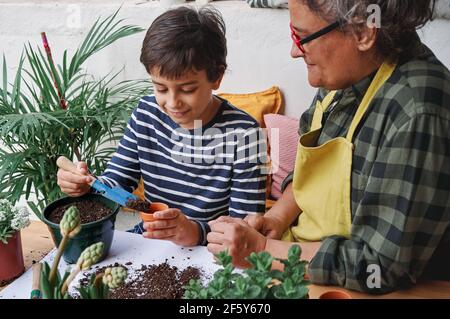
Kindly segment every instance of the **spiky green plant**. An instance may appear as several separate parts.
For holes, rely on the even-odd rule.
[[[59,155],[63,155],[71,159],[86,160],[95,174],[101,174],[115,149],[107,143],[116,141],[121,137],[130,114],[141,96],[151,92],[151,83],[143,80],[117,82],[120,72],[110,72],[99,80],[88,74],[83,65],[92,55],[120,39],[142,31],[143,29],[130,25],[122,25],[122,20],[116,20],[118,11],[106,18],[97,20],[71,58],[66,49],[62,57],[62,63],[54,66],[51,60],[41,49],[26,45],[14,78],[10,83],[8,76],[6,59],[3,55],[2,76],[0,83],[0,197],[8,198],[14,205],[23,195],[28,201],[32,193],[37,197],[36,203],[29,201],[29,206],[39,216],[44,206],[62,196],[57,183],[57,170],[56,161]],[[61,99],[67,104],[67,109],[62,109]],[[60,97],[55,85],[59,88]]]
[[[44,299],[69,299],[71,298],[67,291],[70,284],[80,271],[88,269],[100,260],[104,251],[104,246],[103,242],[98,242],[86,248],[82,253],[78,259],[75,268],[71,271],[67,269],[62,277],[57,269],[60,259],[55,258],[51,271],[49,265],[45,262],[43,263],[41,271],[40,284],[40,288]],[[56,270],[53,275],[53,269],[56,269]],[[52,280],[52,276],[56,277]]]

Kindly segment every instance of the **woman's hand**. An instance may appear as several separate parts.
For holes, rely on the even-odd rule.
[[[263,235],[271,239],[281,239],[283,234],[286,229],[285,224],[277,218],[273,216],[259,215],[247,215],[244,220],[246,222],[253,228],[259,232]]]
[[[222,216],[216,220],[209,222],[212,231],[206,236],[209,243],[207,247],[211,253],[216,254],[227,249],[232,258],[233,263],[236,267],[245,268],[251,266],[245,259],[253,252],[259,252],[265,250],[266,241],[267,239],[261,234],[241,219],[236,218],[232,218],[228,216]]]
[[[167,210],[155,212],[152,216],[156,219],[151,222],[147,222],[143,224],[145,231],[142,237],[153,239],[157,239],[168,240],[178,245],[189,247],[196,246],[200,237],[200,230],[197,223],[188,219],[179,209],[167,209]]]
[[[60,168],[57,173],[57,183],[62,191],[69,196],[74,197],[82,196],[90,191],[90,187],[89,183],[93,180],[93,177],[88,174],[87,164],[84,162],[77,162],[77,167],[79,174],[75,174],[68,171]]]

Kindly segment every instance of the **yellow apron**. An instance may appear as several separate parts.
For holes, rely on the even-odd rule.
[[[293,186],[294,197],[298,206],[302,210],[296,226],[292,226],[283,236],[283,240],[290,241],[319,241],[326,237],[337,235],[349,238],[351,231],[351,183],[352,161],[354,146],[352,142],[354,133],[375,95],[383,84],[388,80],[396,67],[396,63],[386,61],[380,68],[367,91],[352,121],[346,138],[340,137],[332,139],[323,145],[317,146],[319,136],[322,130],[322,120],[323,114],[332,102],[337,91],[331,91],[323,100],[321,104],[318,100],[313,118],[310,132],[301,136],[298,148],[294,173]]]

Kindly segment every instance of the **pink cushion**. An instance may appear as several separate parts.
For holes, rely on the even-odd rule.
[[[294,170],[297,149],[299,138],[298,134],[299,124],[299,120],[282,115],[274,114],[268,114],[263,117],[269,131],[269,135],[270,155],[272,163],[272,179],[271,194],[276,200],[282,196],[281,187],[282,183],[289,173]]]

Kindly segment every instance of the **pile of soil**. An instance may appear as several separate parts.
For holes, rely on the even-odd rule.
[[[112,213],[111,209],[110,209],[99,202],[93,201],[80,201],[73,203],[58,207],[49,214],[47,218],[52,222],[58,224],[60,223],[66,210],[67,209],[72,206],[76,206],[80,213],[81,223],[84,224],[97,221],[104,218]]]
[[[190,279],[200,279],[202,275],[202,270],[190,266],[181,271],[177,267],[169,265],[167,262],[157,265],[142,265],[140,269],[136,270],[128,275],[128,279],[119,287],[110,291],[110,299],[180,299],[183,297],[185,290],[183,287],[189,283]],[[116,264],[96,269],[95,273],[98,274],[108,267],[114,267],[121,266],[127,268],[127,266]],[[80,280],[80,285],[87,285],[91,274],[85,274],[83,279]],[[130,266],[131,262],[125,264]]]
[[[147,202],[142,200],[131,200],[131,199],[127,201],[126,206],[128,208],[133,209],[138,211],[147,212],[150,208],[150,203]]]

